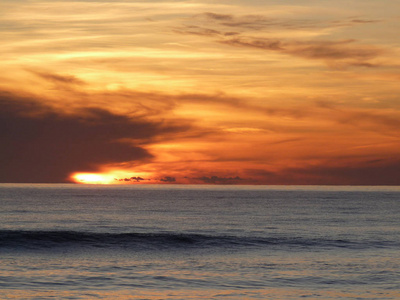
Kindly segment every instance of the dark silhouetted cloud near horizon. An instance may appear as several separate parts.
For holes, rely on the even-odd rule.
[[[141,161],[152,158],[151,154],[142,147],[116,141],[120,139],[151,139],[158,135],[183,130],[180,127],[147,121],[141,119],[133,120],[128,117],[115,114],[99,108],[88,108],[82,109],[75,114],[62,114],[39,103],[34,99],[25,99],[3,91],[0,95],[0,145],[0,160],[2,165],[0,171],[0,182],[25,183],[49,183],[66,182],[68,175],[72,172],[95,172],[100,165],[130,161]]]

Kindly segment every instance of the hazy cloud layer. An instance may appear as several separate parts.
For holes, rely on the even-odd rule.
[[[290,168],[277,172],[256,169],[252,170],[247,170],[248,176],[255,177],[254,184],[276,184],[325,185],[400,185],[400,160],[398,156],[391,159],[387,159],[367,161],[357,164],[350,164],[333,166],[326,163],[299,168]]]

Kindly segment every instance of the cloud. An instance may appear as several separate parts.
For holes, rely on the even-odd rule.
[[[372,20],[358,19],[354,19],[350,21],[353,23],[360,24],[377,23],[382,21],[379,20]]]
[[[222,14],[210,12],[206,12],[201,14],[194,16],[194,19],[204,19],[219,26],[230,27],[234,27],[237,29],[254,30],[258,30],[265,29],[273,27],[296,27],[298,29],[307,25],[312,27],[316,27],[320,22],[307,20],[281,20],[270,18],[260,15],[245,15],[239,16],[231,14]]]
[[[243,179],[238,176],[234,177],[223,177],[213,176],[209,177],[203,176],[204,177],[192,178],[192,179],[200,181],[204,183],[211,184],[233,184],[237,183]]]
[[[0,123],[2,127],[0,134],[0,158],[2,165],[0,172],[0,182],[65,182],[69,173],[78,171],[85,172],[97,171],[100,166],[106,164],[115,164],[125,162],[140,162],[149,160],[153,157],[147,150],[140,146],[129,143],[120,142],[121,139],[150,139],[160,135],[166,135],[183,131],[183,128],[166,123],[146,121],[138,118],[134,119],[98,108],[81,108],[74,114],[63,114],[39,103],[34,99],[23,98],[3,91],[0,95]]]
[[[174,177],[169,176],[165,176],[165,177],[160,179],[160,181],[165,182],[170,182],[168,183],[176,182],[176,178]]]
[[[129,178],[123,178],[121,179],[115,178],[116,181],[125,182],[139,182],[144,181],[149,179],[145,179],[141,177],[131,177]]]
[[[238,127],[234,121],[230,127],[225,122],[223,127],[212,127],[205,123],[197,127],[192,126],[189,119],[173,119],[183,128],[189,129],[180,131],[179,138],[210,138],[213,134],[222,132],[235,133],[245,132],[262,133],[285,130],[287,132],[312,129],[308,128],[302,129],[298,122],[291,125],[283,125],[280,121],[289,119],[302,121],[302,124],[320,122],[329,126],[340,124],[340,128],[336,127],[338,131],[343,130],[350,130],[373,131],[385,135],[398,135],[400,124],[399,113],[392,109],[375,109],[349,107],[345,104],[337,104],[320,100],[311,103],[288,105],[284,107],[276,104],[258,103],[254,99],[220,93],[210,94],[185,93],[174,95],[159,93],[140,93],[133,91],[128,91],[107,95],[111,97],[125,97],[134,103],[135,99],[140,99],[140,105],[135,104],[144,112],[132,116],[138,117],[153,116],[162,116],[184,105],[197,105],[203,107],[210,111],[223,109],[228,113],[240,112],[241,115],[264,116],[269,116],[274,118],[264,120],[256,126],[255,119],[251,122],[253,127]],[[148,139],[150,140],[161,139],[160,134]],[[167,136],[164,140],[168,140]]]
[[[316,110],[321,112],[325,110],[325,114],[322,117],[333,120],[338,125],[343,125],[349,127],[357,128],[370,131],[375,131],[383,135],[387,135],[397,137],[400,135],[400,115],[397,110],[389,109],[376,109],[348,108],[341,106],[337,106],[321,101],[316,103]],[[318,110],[319,107],[323,110]]]
[[[174,30],[174,32],[182,34],[186,34],[202,36],[232,36],[237,35],[240,33],[230,31],[226,32],[202,27],[198,26],[190,25],[192,26],[176,27]]]
[[[345,59],[354,59],[357,61],[362,62],[366,60],[371,59],[379,55],[383,51],[373,46],[363,45],[354,45],[355,40],[345,40],[343,41],[313,41],[303,42],[289,43],[284,47],[283,52],[312,59],[326,59],[330,60]]]
[[[42,71],[28,70],[32,73],[38,76],[39,77],[57,84],[79,85],[82,85],[87,84],[84,81],[74,76],[70,75],[63,75],[46,72]]]
[[[400,123],[399,114],[395,114],[393,113],[389,114],[385,114],[381,112],[359,111],[351,111],[347,112],[343,112],[337,119],[339,123],[346,124],[377,130],[382,133],[393,134],[397,137],[400,135]]]
[[[234,46],[239,46],[257,48],[265,50],[269,50],[282,51],[286,48],[287,44],[285,45],[282,41],[275,39],[263,39],[249,38],[245,38],[237,37],[239,38],[228,39],[230,40],[219,41],[222,43]]]
[[[370,61],[383,53],[383,50],[377,47],[366,45],[357,45],[354,40],[332,41],[291,41],[275,39],[246,37],[236,37],[231,39],[221,40],[220,43],[221,43],[233,46],[256,48],[269,51],[273,51],[309,59],[323,60],[332,66],[332,63],[336,63],[342,66],[355,66],[372,67],[376,65]]]
[[[388,159],[377,159],[367,160],[357,163],[351,163],[334,165],[327,162],[314,165],[292,168],[288,168],[278,171],[273,171],[258,169],[249,169],[245,170],[246,174],[254,178],[254,184],[299,185],[396,185],[400,185],[400,157],[395,157]]]
[[[308,18],[304,19],[294,18],[287,19],[283,18],[273,18],[255,14],[249,15],[245,15],[223,14],[211,12],[205,12],[194,16],[193,15],[193,20],[205,20],[209,23],[212,23],[219,26],[232,27],[239,29],[245,29],[258,30],[274,28],[297,30],[312,29],[318,29],[342,27],[356,26],[358,25],[381,22],[380,20],[372,19],[350,19],[334,20],[327,18],[323,19],[312,19]]]
[[[208,19],[220,21],[224,21],[224,22],[228,21],[232,21],[235,17],[233,15],[229,14],[222,14],[210,12],[206,12],[202,14],[199,16],[203,16],[207,18]]]
[[[297,174],[298,181],[302,184],[325,184],[348,185],[400,185],[400,159],[395,157],[391,159],[371,160],[356,164],[350,164],[338,166],[320,165],[303,168],[285,170],[287,174],[291,173],[293,178]]]
[[[222,14],[210,12],[206,12],[192,17],[192,22],[201,26],[191,24],[182,26],[174,31],[183,34],[199,35],[219,38],[217,42],[227,45],[239,47],[255,48],[269,51],[273,51],[288,55],[316,60],[323,60],[329,67],[340,68],[349,66],[360,67],[373,67],[377,65],[372,60],[378,57],[385,52],[384,49],[370,45],[358,44],[356,40],[352,39],[340,40],[306,40],[298,34],[293,34],[293,38],[288,37],[285,31],[311,30],[315,36],[317,30],[333,29],[332,28],[360,25],[379,22],[378,20],[360,19],[334,20],[326,20],[276,19],[270,18],[260,15],[249,15],[239,16],[231,14]],[[270,30],[274,30],[273,34],[273,38],[268,37]],[[202,25],[207,21],[207,29]],[[235,31],[231,32],[231,28],[235,28]],[[282,37],[279,36],[279,32],[282,32]],[[254,36],[255,31],[257,35]]]

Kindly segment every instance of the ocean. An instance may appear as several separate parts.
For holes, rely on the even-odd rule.
[[[125,185],[27,184],[0,184],[0,299],[286,299],[400,299],[400,187],[258,186]]]

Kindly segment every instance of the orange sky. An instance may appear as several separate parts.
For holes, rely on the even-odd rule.
[[[2,38],[0,50],[0,161],[0,182],[166,183],[257,184],[313,184],[400,185],[400,40],[399,35],[400,3],[391,0],[285,1],[254,0],[196,1],[95,1],[5,0],[0,2],[0,31]]]

